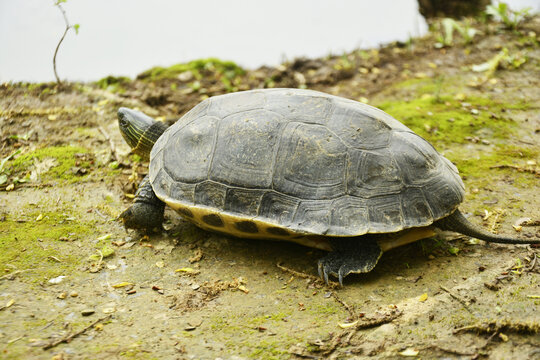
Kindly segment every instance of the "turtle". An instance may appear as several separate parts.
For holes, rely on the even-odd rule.
[[[331,274],[343,285],[343,278],[351,273],[366,273],[373,269],[384,251],[434,235],[436,229],[449,230],[490,242],[516,244],[533,244],[540,240],[519,239],[490,233],[469,222],[458,208],[464,199],[465,188],[455,165],[443,156],[427,141],[382,110],[360,102],[312,90],[283,88],[251,90],[209,97],[194,107],[170,127],[138,111],[122,107],[118,111],[119,128],[124,138],[136,154],[149,161],[149,173],[141,182],[132,205],[120,215],[125,227],[145,231],[162,228],[165,203],[184,218],[203,229],[245,238],[285,240],[328,251],[318,262],[318,274],[327,282]]]

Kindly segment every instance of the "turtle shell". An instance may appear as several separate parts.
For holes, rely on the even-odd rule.
[[[354,101],[314,91],[293,89],[267,89],[249,91],[217,96],[204,100],[167,129],[153,147],[150,159],[150,180],[157,196],[183,216],[201,227],[244,237],[284,238],[299,235],[356,236],[368,233],[390,233],[413,227],[425,226],[452,213],[463,200],[464,187],[455,166],[440,154],[426,141],[401,123],[379,109]]]

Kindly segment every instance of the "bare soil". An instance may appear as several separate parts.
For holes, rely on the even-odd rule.
[[[454,45],[436,49],[436,33],[401,44],[320,59],[298,59],[275,68],[249,70],[230,77],[211,64],[200,70],[158,78],[146,75],[131,81],[113,78],[99,84],[1,84],[0,89],[0,159],[4,160],[0,173],[0,359],[70,359],[215,359],[360,358],[391,359],[401,357],[456,359],[540,359],[540,263],[538,247],[488,244],[447,233],[387,252],[372,273],[347,277],[343,288],[319,281],[315,264],[324,252],[285,242],[240,240],[202,231],[168,210],[165,232],[148,237],[125,231],[115,217],[128,206],[138,183],[147,171],[147,165],[131,154],[117,128],[116,111],[119,106],[135,107],[171,123],[204,98],[230,91],[267,87],[304,87],[379,105],[429,140],[462,170],[468,194],[462,209],[472,221],[492,231],[522,237],[539,238],[540,208],[540,46],[540,17],[528,19],[517,31],[506,30],[498,23],[472,23],[480,32],[469,45],[456,35]],[[491,73],[473,71],[473,66],[493,59],[506,50],[508,54]],[[471,331],[457,329],[475,325]]]

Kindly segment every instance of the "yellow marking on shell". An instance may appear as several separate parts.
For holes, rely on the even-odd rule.
[[[277,240],[294,242],[306,246],[328,251],[332,250],[330,243],[330,238],[326,237],[294,232],[278,224],[266,222],[255,218],[250,218],[242,217],[225,212],[219,212],[214,209],[206,207],[183,204],[167,199],[166,203],[180,215],[187,220],[199,227],[206,230],[226,233],[233,236],[243,238],[270,240]],[[244,232],[240,231],[235,224],[239,223],[249,221],[255,224],[258,230],[256,233]],[[208,215],[219,216],[224,226],[213,226],[203,221],[203,217]],[[290,235],[281,235],[268,232],[268,228],[281,228]],[[192,214],[192,217],[186,216],[186,214]]]
[[[255,218],[242,217],[225,212],[219,212],[212,208],[207,207],[183,204],[176,202],[171,199],[166,199],[166,203],[179,214],[184,218],[202,229],[217,232],[225,233],[237,237],[244,238],[268,240],[276,240],[294,242],[302,245],[327,251],[333,251],[331,244],[333,237],[295,232],[276,223],[271,223]],[[396,232],[386,234],[387,236],[377,241],[383,252],[422,239],[430,237],[436,234],[432,227],[426,226],[427,227],[412,228]],[[238,229],[235,224],[240,222],[251,221],[256,225],[258,232],[254,233],[243,232]],[[208,216],[218,216],[221,220],[224,226],[213,226],[203,221],[203,217]],[[278,228],[285,231],[290,235],[281,235],[269,232],[270,228]],[[186,214],[192,214],[191,218]]]
[[[407,229],[396,233],[389,233],[387,238],[381,239],[377,241],[383,252],[385,252],[391,249],[401,246],[426,238],[434,236],[436,234],[432,227],[426,226],[428,227],[423,227]]]

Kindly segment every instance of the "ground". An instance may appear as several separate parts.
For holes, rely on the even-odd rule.
[[[467,189],[462,211],[474,222],[493,232],[528,238],[539,238],[540,208],[539,156],[540,148],[540,17],[532,17],[513,30],[501,23],[476,20],[457,24],[478,30],[469,44],[456,31],[450,44],[435,24],[427,37],[322,59],[298,59],[275,68],[247,70],[217,59],[204,59],[167,68],[152,68],[134,80],[110,77],[89,84],[3,84],[0,88],[0,207],[0,358],[70,359],[179,358],[184,359],[305,358],[412,358],[509,359],[540,358],[539,323],[540,285],[538,247],[490,244],[446,233],[386,253],[372,273],[346,277],[344,287],[323,284],[317,277],[316,262],[325,252],[283,242],[241,240],[199,230],[168,210],[165,232],[147,237],[125,231],[116,218],[130,203],[137,185],[147,171],[147,165],[129,151],[118,130],[115,111],[121,106],[136,107],[170,124],[206,96],[263,87],[300,87],[323,91],[379,106],[428,140],[460,169]]]

